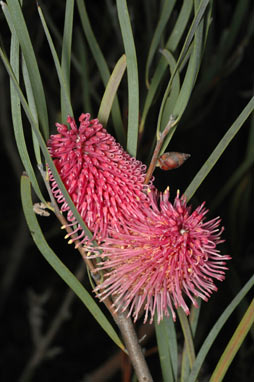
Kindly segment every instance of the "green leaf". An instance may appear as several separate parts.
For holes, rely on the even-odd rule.
[[[79,281],[61,261],[49,246],[45,239],[33,210],[33,204],[31,194],[31,188],[29,178],[23,175],[21,178],[21,194],[22,204],[26,220],[33,239],[38,248],[44,257],[56,272],[74,292],[109,336],[122,350],[124,350],[124,346],[110,323],[106,317],[90,295]]]
[[[43,134],[45,139],[48,139],[48,118],[47,109],[44,91],[40,74],[37,62],[34,51],[27,28],[22,12],[19,1],[7,0],[8,8],[10,13],[10,17],[12,25],[10,25],[8,19],[7,21],[11,30],[13,25],[16,32],[27,67],[30,78],[32,88],[39,120],[42,127]],[[4,14],[7,7],[2,1],[2,7]]]
[[[203,17],[207,6],[210,0],[202,0],[200,3],[196,0],[194,4],[195,6],[195,16],[186,38],[185,42],[176,64],[169,83],[165,93],[167,95],[175,75],[181,64],[188,54],[190,45],[194,35],[193,49],[191,53],[188,65],[182,86],[174,108],[172,114],[177,117],[177,121],[179,121],[189,101],[197,77],[201,62],[201,54],[203,50],[203,28],[204,22]],[[161,106],[161,107],[157,124],[157,134],[166,127],[161,124],[161,117],[164,107],[164,101]],[[162,148],[161,153],[163,152],[169,143],[173,135],[176,128],[173,128],[166,138]],[[164,118],[164,122],[168,118],[171,116],[169,115]]]
[[[126,57],[127,56],[123,55],[122,56],[118,61],[113,71],[109,80],[102,99],[98,114],[98,118],[103,125],[105,127],[106,127],[114,99],[126,68]]]
[[[181,53],[177,62],[177,68],[180,66],[185,57],[188,52],[189,47],[194,35],[193,47],[183,83],[177,102],[173,111],[173,115],[177,116],[178,119],[180,119],[185,110],[188,103],[200,68],[203,49],[204,29],[204,20],[202,19],[205,13],[205,11],[209,3],[209,0],[202,0],[198,6],[198,1],[195,1],[195,17],[193,21],[185,42]],[[165,144],[169,142],[169,138],[168,140]]]
[[[174,107],[179,95],[180,89],[180,79],[179,72],[175,70],[177,64],[172,53],[164,49],[162,52],[168,63],[170,68],[171,77],[165,92],[163,98],[160,109],[158,120],[158,125],[166,126],[169,120],[169,116],[173,114]],[[160,153],[162,153],[162,149]]]
[[[131,26],[126,0],[116,0],[118,15],[122,36],[126,56],[127,64],[128,95],[128,122],[127,145],[127,150],[129,154],[135,157],[137,149],[138,128],[139,120],[139,87],[138,72],[136,52],[135,47]]]
[[[197,299],[198,307],[197,309],[194,305],[192,305],[190,314],[189,319],[190,327],[193,339],[195,338],[196,331],[200,312],[201,304],[201,300],[200,298]],[[181,382],[184,382],[187,378],[189,374],[190,370],[189,361],[188,357],[186,344],[184,344],[181,366]]]
[[[169,51],[174,52],[178,46],[178,45],[185,30],[187,24],[190,17],[192,8],[193,6],[193,2],[189,0],[184,0],[182,7],[171,34],[166,44],[165,48]],[[164,58],[160,58],[151,82],[145,101],[144,107],[140,124],[140,133],[143,132],[146,119],[149,110],[151,106],[157,90],[162,80],[164,74],[167,67],[167,63]]]
[[[22,54],[22,61],[23,77],[27,96],[29,107],[37,124],[39,124],[37,111],[35,102],[32,90],[32,88],[25,60],[24,61],[24,57]],[[40,147],[38,143],[37,139],[33,131],[32,132],[33,145],[34,149],[35,155],[37,161],[37,165],[42,163],[41,158]]]
[[[37,196],[41,201],[45,203],[45,200],[42,194],[35,175],[33,167],[31,163],[27,148],[25,139],[24,134],[21,113],[20,101],[18,95],[14,86],[10,79],[11,109],[14,134],[19,154],[24,167],[27,172],[28,173],[32,183]],[[10,53],[11,67],[7,58],[0,47],[0,55],[3,62],[7,70],[13,73],[12,68],[15,72],[18,78],[19,76],[19,44],[15,32],[13,32],[11,40],[11,46]]]
[[[162,371],[163,380],[169,382],[173,382],[177,381],[177,367],[178,363],[177,356],[178,353],[177,348],[177,342],[176,337],[175,324],[171,316],[167,317],[164,316],[163,320],[158,324],[155,318],[155,328],[157,341],[161,367]]]
[[[62,45],[61,67],[64,80],[65,80],[66,88],[70,99],[70,75],[71,53],[72,40],[73,24],[74,0],[67,0],[65,10],[64,29]],[[62,122],[66,121],[68,114],[68,108],[66,108],[64,89],[61,85],[61,104]]]
[[[180,322],[184,336],[185,343],[186,349],[188,356],[190,368],[192,368],[192,366],[195,360],[195,352],[192,333],[190,326],[189,321],[185,313],[182,308],[178,308],[177,311]]]
[[[151,64],[152,61],[161,39],[161,36],[166,25],[170,17],[174,7],[176,0],[165,0],[162,7],[161,12],[158,23],[156,27],[152,41],[149,49],[147,61],[146,63],[145,76],[147,87],[149,87],[149,72]]]
[[[252,169],[254,162],[254,157],[249,156],[242,162],[234,172],[230,178],[228,179],[226,183],[221,185],[218,191],[214,197],[210,204],[210,210],[212,210],[216,209],[227,196],[233,190],[236,185],[238,185],[241,180],[246,173]]]
[[[76,1],[78,8],[79,13],[81,20],[82,26],[88,43],[91,51],[94,58],[99,71],[103,82],[106,88],[108,81],[110,77],[110,72],[107,65],[106,61],[103,55],[96,39],[93,32],[87,13],[84,0],[78,0]],[[120,144],[123,145],[125,144],[125,135],[119,104],[117,97],[113,103],[112,112],[112,117],[117,139]]]
[[[207,160],[196,175],[184,193],[189,201],[197,190],[200,185],[212,169],[229,144],[240,129],[251,113],[254,109],[254,96],[251,99],[232,125],[216,147],[211,154]]]
[[[254,323],[254,301],[253,299],[244,316],[239,324],[222,355],[210,379],[210,382],[221,382],[224,377],[236,354],[248,333],[251,327]]]
[[[70,99],[69,91],[65,76],[61,67],[53,42],[46,23],[43,13],[39,5],[38,6],[38,12],[48,41],[49,45],[53,58],[58,76],[61,87],[64,103],[63,111],[64,115],[70,115],[74,117],[74,116]]]
[[[217,337],[220,331],[232,313],[242,300],[249,291],[254,285],[254,275],[250,279],[240,291],[225,310],[215,324],[209,333],[201,347],[195,361],[191,372],[186,382],[196,382],[201,367],[213,343]]]

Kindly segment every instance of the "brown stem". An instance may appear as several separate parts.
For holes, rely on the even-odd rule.
[[[167,125],[161,134],[158,140],[154,151],[153,156],[148,169],[145,180],[144,184],[148,184],[151,178],[153,173],[156,166],[157,161],[159,156],[160,150],[165,139],[171,129],[175,126],[177,122],[173,116],[171,115],[169,119],[169,121]]]
[[[124,313],[118,313],[116,321],[118,326],[121,331],[122,336],[125,344],[128,351],[128,354],[134,369],[139,382],[153,382],[153,380],[149,370],[143,353],[136,334],[132,321],[130,317],[127,318],[125,311]]]

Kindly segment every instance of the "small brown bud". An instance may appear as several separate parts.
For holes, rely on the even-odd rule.
[[[175,152],[167,152],[163,154],[162,154],[158,160],[157,165],[159,167],[163,170],[171,170],[180,167],[190,156],[190,154]]]

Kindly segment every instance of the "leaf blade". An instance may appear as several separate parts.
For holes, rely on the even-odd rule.
[[[218,144],[204,164],[193,179],[189,186],[187,188],[184,193],[189,201],[197,190],[200,185],[212,169],[220,157],[223,153],[234,137],[238,132],[251,113],[254,109],[254,96],[251,99],[232,125]]]
[[[105,90],[101,103],[98,114],[98,118],[103,125],[105,127],[106,127],[110,113],[113,102],[119,86],[123,76],[126,69],[126,56],[122,55],[115,66],[115,67],[111,75]]]
[[[210,379],[211,382],[221,382],[234,358],[241,345],[248,333],[251,327],[254,323],[254,301],[253,299],[244,315],[241,321],[237,327],[233,335],[221,356],[219,361]]]
[[[126,0],[116,0],[118,15],[122,36],[126,56],[127,64],[127,70],[128,92],[128,121],[127,144],[127,150],[129,154],[135,157],[137,150],[138,127],[139,121],[139,87],[138,72],[136,52],[130,21]]]
[[[7,2],[10,13],[12,23],[18,37],[22,52],[24,56],[28,70],[32,87],[38,115],[39,120],[41,124],[44,137],[46,140],[48,137],[48,117],[46,101],[44,91],[40,74],[37,62],[32,44],[27,28],[22,12],[19,2],[11,0],[7,0]],[[5,7],[2,2],[2,7],[4,12]]]

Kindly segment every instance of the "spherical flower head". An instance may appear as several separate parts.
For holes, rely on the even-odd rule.
[[[97,119],[90,120],[90,113],[80,115],[79,120],[80,124],[79,128],[72,117],[68,117],[69,128],[64,124],[56,123],[58,134],[52,135],[48,142],[48,149],[63,182],[79,213],[88,227],[93,233],[95,238],[99,240],[107,236],[108,227],[112,227],[117,231],[124,228],[126,220],[138,216],[139,204],[146,203],[147,196],[144,191],[147,186],[144,185],[146,166],[129,155],[102,126]],[[62,204],[61,210],[67,212],[67,220],[73,225],[77,223],[56,182],[50,170],[49,171],[52,191],[58,202]],[[78,225],[77,230],[81,244],[88,239]]]
[[[111,295],[115,295],[114,304],[116,310],[129,311],[128,316],[133,315],[135,322],[141,311],[145,309],[145,323],[149,315],[152,323],[156,310],[158,322],[171,311],[172,316],[175,321],[175,308],[181,307],[189,315],[189,309],[185,301],[186,295],[196,307],[197,306],[196,297],[200,297],[207,301],[212,292],[217,290],[213,279],[224,280],[225,260],[230,260],[229,256],[220,254],[217,245],[222,242],[221,238],[220,219],[216,218],[206,222],[205,217],[208,211],[204,207],[204,203],[191,213],[191,207],[187,206],[185,197],[180,198],[178,192],[173,204],[168,200],[169,194],[168,189],[158,197],[154,192],[150,192],[151,208],[146,210],[146,218],[141,221],[132,221],[129,226],[129,234],[111,232],[111,237],[106,238],[104,243],[99,247],[102,252],[98,255],[102,258],[99,268],[105,271],[105,281],[94,289],[101,300]]]

